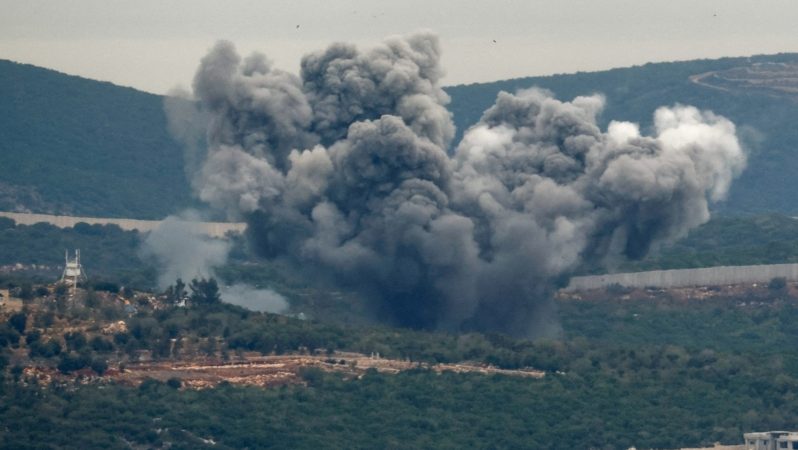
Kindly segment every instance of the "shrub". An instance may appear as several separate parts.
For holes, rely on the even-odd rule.
[[[87,356],[73,353],[63,354],[62,353],[59,363],[57,367],[59,371],[66,374],[74,371],[82,369],[90,365],[91,362]]]
[[[768,285],[768,289],[772,291],[780,291],[784,290],[787,286],[787,281],[785,277],[775,277],[770,280]]]
[[[27,318],[27,314],[22,312],[18,312],[10,316],[8,320],[8,324],[13,328],[20,334],[24,334],[26,328]]]
[[[99,375],[103,375],[107,371],[108,367],[107,361],[100,358],[96,358],[91,361],[90,367],[93,371]]]

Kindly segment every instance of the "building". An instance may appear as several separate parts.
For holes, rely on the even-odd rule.
[[[767,432],[753,432],[744,434],[745,446],[745,450],[767,450],[798,449],[798,432],[780,431],[769,431]]]

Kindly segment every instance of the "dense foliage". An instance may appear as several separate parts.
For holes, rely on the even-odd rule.
[[[324,345],[426,359],[458,360],[470,357],[508,367],[530,364],[548,371],[544,380],[415,370],[390,376],[369,372],[362,379],[350,380],[312,370],[303,374],[307,385],[266,390],[225,385],[209,390],[182,390],[177,379],[168,383],[146,382],[137,388],[121,386],[26,386],[13,381],[13,369],[2,387],[0,445],[7,448],[35,448],[57,446],[120,448],[132,445],[181,448],[425,448],[669,448],[739,442],[743,431],[790,428],[798,421],[795,394],[798,384],[798,332],[790,325],[798,319],[798,304],[783,291],[775,289],[757,299],[722,298],[689,304],[665,298],[645,303],[608,299],[598,302],[572,301],[560,302],[563,333],[559,339],[533,342],[513,340],[503,336],[451,335],[371,328],[344,328],[247,311],[223,305],[173,309],[150,316],[142,313],[130,321],[130,336],[112,345],[124,346],[123,341],[154,345],[160,335],[192,333],[225,336],[231,347],[251,346],[268,352]],[[70,335],[58,368],[73,370],[71,365],[92,363],[79,358],[86,348],[104,345]]]
[[[91,225],[79,222],[75,227],[62,229],[45,223],[30,225],[17,225],[11,220],[0,216],[0,266],[21,264],[25,266],[11,273],[26,274],[34,278],[51,280],[60,276],[64,261],[64,251],[81,250],[84,269],[93,282],[111,281],[118,284],[145,287],[153,287],[156,276],[155,268],[145,262],[138,256],[141,243],[141,235],[135,231],[125,231],[114,225]],[[34,269],[29,265],[44,266]],[[12,281],[20,278],[11,276]]]
[[[765,383],[752,391],[752,378],[739,374],[720,386],[717,375],[698,367],[679,377],[621,380],[604,376],[561,375],[539,380],[434,373],[419,371],[392,376],[369,374],[360,380],[342,381],[332,376],[316,377],[313,386],[270,390],[228,387],[199,391],[181,391],[157,382],[143,384],[138,389],[112,386],[104,389],[85,387],[75,390],[54,389],[45,394],[36,389],[14,389],[5,396],[7,403],[0,407],[0,417],[8,431],[1,435],[4,448],[39,448],[43,445],[88,448],[129,448],[130,443],[157,447],[170,442],[174,448],[559,448],[675,448],[685,445],[722,441],[740,442],[743,429],[784,427],[796,420],[796,411],[789,401],[760,401],[759,396],[779,398],[794,384]]]
[[[132,89],[64,74],[32,66],[0,60],[0,166],[4,169],[0,178],[0,210],[26,210],[63,214],[145,218],[161,218],[191,204],[190,191],[184,174],[182,149],[169,135],[161,97]]]
[[[777,214],[743,217],[716,217],[704,225],[690,232],[688,236],[653,252],[641,261],[624,262],[617,267],[616,271],[630,271],[721,266],[791,263],[798,263],[798,222],[795,218]],[[593,272],[604,272],[606,268],[594,267]]]

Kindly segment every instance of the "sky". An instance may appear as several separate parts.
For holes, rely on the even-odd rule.
[[[516,77],[608,69],[654,62],[798,51],[798,34],[795,25],[798,14],[798,0],[497,0],[490,1],[412,0],[397,2],[351,0],[325,1],[303,0],[279,1],[138,0],[134,1],[98,0],[0,0],[0,57],[162,94],[176,87],[189,87],[200,57],[219,39],[232,40],[243,55],[258,50],[282,68],[297,73],[302,55],[322,49],[334,41],[349,41],[365,49],[389,36],[425,29],[435,31],[441,38],[446,85],[491,81]]]

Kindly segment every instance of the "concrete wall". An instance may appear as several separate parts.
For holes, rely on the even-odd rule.
[[[614,284],[618,284],[628,287],[645,287],[649,286],[663,288],[697,286],[720,285],[767,282],[776,277],[783,277],[790,281],[798,281],[798,264],[776,264],[772,265],[725,266],[691,269],[661,270],[656,271],[573,277],[566,290],[582,290],[602,288]]]
[[[14,220],[17,224],[30,225],[43,222],[62,228],[74,227],[77,223],[82,222],[89,224],[98,224],[102,225],[113,224],[125,230],[137,230],[141,232],[152,231],[160,225],[161,221],[126,219],[83,217],[24,213],[0,212],[0,217],[6,217]],[[189,224],[202,233],[212,237],[224,237],[227,232],[242,233],[246,227],[246,223],[206,222],[197,222]]]

